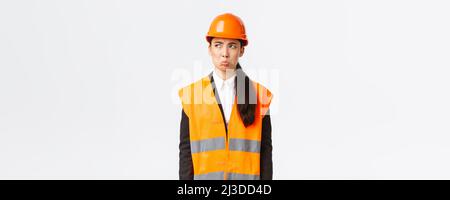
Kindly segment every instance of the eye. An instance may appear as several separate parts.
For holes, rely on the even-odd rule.
[[[222,44],[215,44],[214,46],[217,48],[221,48],[222,46]]]
[[[230,46],[229,44],[229,48],[234,49],[238,48],[237,47],[235,44],[231,44]]]

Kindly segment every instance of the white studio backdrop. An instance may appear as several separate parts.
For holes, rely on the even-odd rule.
[[[212,68],[204,36],[215,15],[231,12],[241,17],[248,28],[249,45],[240,62],[249,75],[273,91],[275,96],[272,107],[274,179],[450,179],[450,37],[450,2],[433,0],[331,1],[171,1],[121,1],[97,0],[81,1],[59,0],[0,0],[0,179],[178,179],[178,148],[181,107],[176,98],[176,89],[207,74]],[[202,73],[193,73],[200,68]]]

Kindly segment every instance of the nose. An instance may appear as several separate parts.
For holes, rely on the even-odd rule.
[[[230,57],[229,56],[229,51],[227,47],[223,47],[221,51],[221,57],[226,58]]]

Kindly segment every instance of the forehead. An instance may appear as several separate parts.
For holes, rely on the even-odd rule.
[[[238,44],[240,43],[239,40],[235,39],[221,38],[214,38],[211,40],[214,44],[216,42],[220,42],[226,44],[230,43],[234,43]]]

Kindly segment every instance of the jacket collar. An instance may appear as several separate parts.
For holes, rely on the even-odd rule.
[[[214,69],[212,73],[213,79],[214,77],[215,84],[219,89],[223,87],[224,85],[225,84],[231,88],[233,88],[235,83],[234,80],[236,76],[235,72],[231,77],[230,77],[226,80],[221,79],[217,72],[217,69]]]

